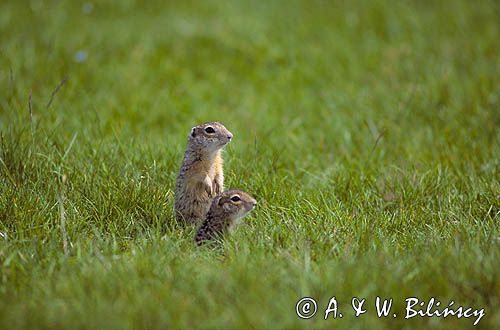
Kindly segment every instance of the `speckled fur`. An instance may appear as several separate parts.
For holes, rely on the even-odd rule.
[[[239,221],[243,217],[253,210],[256,205],[256,200],[247,193],[240,190],[228,190],[218,195],[213,201],[208,211],[202,224],[198,230],[195,239],[197,245],[201,245],[205,242],[218,239],[222,239],[225,233],[232,231]],[[241,200],[237,202],[230,200],[234,196],[238,196]]]
[[[176,218],[180,223],[195,224],[199,224],[204,218],[214,197],[224,189],[223,161],[222,157],[221,150],[232,139],[232,134],[221,124],[217,122],[210,122],[193,127],[190,134],[187,147],[179,174],[176,181],[175,204]],[[215,129],[215,134],[206,134],[205,129],[209,126]]]

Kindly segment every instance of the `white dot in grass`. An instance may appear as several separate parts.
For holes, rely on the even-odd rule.
[[[91,2],[87,2],[82,5],[82,10],[84,14],[90,14],[93,10],[94,6]]]
[[[77,51],[74,56],[75,61],[79,63],[84,62],[87,58],[88,56],[86,51],[80,50],[81,51]]]

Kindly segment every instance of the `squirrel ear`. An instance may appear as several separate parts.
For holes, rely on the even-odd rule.
[[[196,135],[195,131],[195,127],[193,127],[191,131],[191,137],[195,137]]]
[[[216,202],[220,207],[223,203],[222,196],[217,196],[216,198]]]

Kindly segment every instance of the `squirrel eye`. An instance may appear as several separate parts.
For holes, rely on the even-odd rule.
[[[240,197],[235,195],[236,196],[231,197],[231,201],[236,202],[240,201],[241,200]]]
[[[215,133],[215,131],[213,127],[209,126],[205,128],[205,132],[210,134]]]

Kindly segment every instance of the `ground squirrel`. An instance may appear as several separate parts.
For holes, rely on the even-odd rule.
[[[257,203],[255,199],[245,192],[240,190],[228,190],[217,195],[213,201],[208,211],[202,224],[198,230],[195,239],[197,245],[201,245],[207,241],[216,239],[222,236],[227,232],[232,230],[244,216],[254,209]]]
[[[208,122],[210,123],[201,124],[192,128],[187,147],[179,174],[176,181],[175,204],[176,218],[180,223],[196,224],[200,223],[204,218],[214,197],[219,193],[223,191],[223,162],[221,150],[226,144],[230,142],[233,136],[231,132],[224,127],[221,123],[215,122]]]

